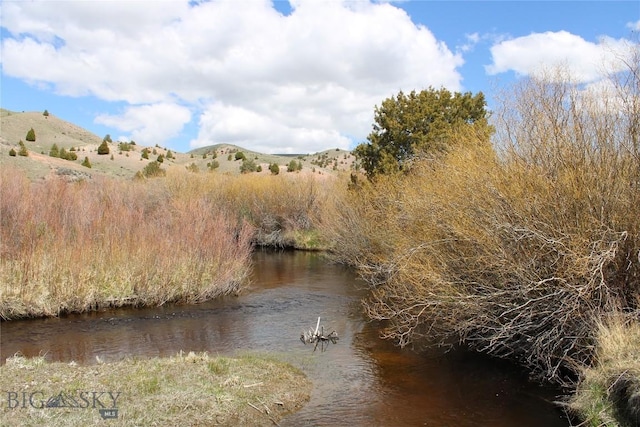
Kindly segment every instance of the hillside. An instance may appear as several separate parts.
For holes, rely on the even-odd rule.
[[[0,113],[0,164],[4,166],[14,166],[25,171],[32,180],[43,179],[57,175],[63,175],[78,178],[87,178],[95,176],[108,176],[126,178],[131,178],[151,161],[155,161],[159,155],[165,156],[162,169],[186,168],[203,173],[216,163],[215,173],[240,173],[241,160],[235,160],[235,154],[240,151],[244,153],[246,157],[262,167],[262,174],[269,174],[269,165],[275,163],[279,165],[281,173],[286,173],[288,164],[293,160],[302,163],[302,174],[331,174],[337,171],[350,169],[354,159],[350,152],[338,149],[333,149],[314,154],[288,155],[276,155],[253,152],[234,145],[220,144],[196,149],[186,153],[179,153],[172,151],[173,159],[165,159],[170,150],[160,146],[148,147],[138,145],[122,146],[116,141],[109,144],[110,154],[100,156],[96,151],[103,138],[51,114],[44,116],[42,112],[14,112],[2,109]],[[49,156],[53,144],[62,149],[74,151],[78,156],[77,160],[71,161]],[[11,148],[18,152],[21,139],[30,154],[25,157],[8,155]],[[26,140],[27,133],[32,127],[35,131],[36,140],[32,142]],[[86,156],[93,167],[88,168],[81,165]],[[142,152],[146,147],[149,151],[148,159],[142,159]]]

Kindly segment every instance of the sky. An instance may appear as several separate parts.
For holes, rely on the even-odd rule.
[[[603,67],[629,43],[638,43],[640,28],[640,1],[471,1],[215,0],[70,0],[0,0],[1,69],[0,104],[11,111],[45,111],[85,128],[102,137],[108,134],[115,140],[133,140],[142,145],[159,145],[180,152],[224,142],[265,153],[313,153],[332,148],[352,149],[371,132],[375,106],[401,91],[447,88],[451,91],[485,93],[491,110],[497,91],[546,67],[565,66],[581,84],[595,84],[601,78]]]

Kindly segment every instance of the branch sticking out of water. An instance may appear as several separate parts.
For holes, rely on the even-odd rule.
[[[325,349],[324,345],[330,342],[335,345],[339,339],[335,330],[328,334],[329,335],[324,335],[324,327],[320,327],[320,323],[321,317],[318,318],[316,326],[315,331],[311,329],[307,332],[301,333],[300,340],[306,345],[307,343],[311,344],[315,344],[314,351],[315,351],[319,342],[321,345],[321,350],[324,351]]]

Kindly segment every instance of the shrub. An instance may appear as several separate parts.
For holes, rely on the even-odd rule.
[[[173,159],[175,158],[171,150],[168,150],[166,156],[167,159]]]
[[[144,159],[149,159],[149,152],[148,148],[144,148],[141,153],[141,158]]]
[[[163,163],[164,161],[164,156],[161,154],[159,154],[156,161],[159,163]]]
[[[190,172],[195,173],[199,173],[199,169],[197,165],[197,164],[192,162],[190,165],[186,166],[186,169]]]
[[[335,210],[334,253],[338,260],[355,265],[372,288],[371,296],[366,305],[369,316],[389,323],[384,336],[397,340],[400,345],[461,342],[475,350],[518,361],[542,378],[573,386],[581,368],[592,361],[596,323],[618,309],[637,322],[640,317],[640,262],[640,216],[631,214],[640,206],[640,155],[637,143],[638,101],[626,91],[637,87],[639,72],[623,74],[633,84],[615,95],[632,101],[626,104],[602,102],[613,97],[583,90],[564,76],[543,76],[523,81],[506,97],[497,115],[499,152],[484,142],[485,129],[460,128],[448,135],[454,146],[437,159],[416,161],[410,173],[393,177],[377,176],[375,182],[355,185],[343,195]]]
[[[33,128],[32,128],[27,132],[26,136],[26,140],[32,142],[36,141],[36,137],[35,132]]]
[[[81,164],[83,166],[88,168],[92,168],[92,166],[88,158],[89,157],[85,157],[85,158]]]
[[[291,160],[288,165],[287,168],[287,172],[293,172],[302,170],[302,162],[296,162],[295,160]]]
[[[235,153],[235,160],[245,160],[246,158],[245,154],[241,151],[239,151]]]
[[[231,154],[229,154],[227,158],[228,161],[231,161],[233,159],[233,155]]]
[[[110,153],[110,151],[107,140],[105,139],[104,139],[98,148],[97,153],[99,155],[106,155]]]
[[[162,177],[166,175],[166,171],[160,167],[160,163],[156,161],[152,161],[145,166],[142,171],[139,171],[143,177],[148,178]]]
[[[29,155],[29,153],[23,141],[21,139],[19,142],[19,148],[20,146],[18,153],[19,156],[23,156],[25,157]]]
[[[50,157],[54,157],[55,158],[60,157],[60,153],[57,144],[53,143],[55,144],[52,144],[49,154]]]
[[[277,163],[272,163],[271,165],[270,163],[269,169],[272,175],[278,175],[280,171],[280,169]]]
[[[47,109],[45,109],[43,113],[43,116],[48,117],[49,115],[49,113]]]
[[[207,167],[212,171],[218,168],[219,167],[219,163],[217,160],[213,160],[212,162],[207,163]]]
[[[254,172],[257,170],[257,166],[254,160],[252,159],[247,159],[245,158],[242,162],[241,166],[240,167],[240,172],[243,173],[247,173]]]
[[[14,148],[11,148],[9,151],[9,156],[15,157],[17,154]]]

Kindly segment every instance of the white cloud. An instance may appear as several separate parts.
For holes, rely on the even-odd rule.
[[[633,31],[640,31],[640,20],[636,21],[627,23],[627,28],[629,28]]]
[[[229,140],[241,142],[252,148],[263,146],[268,153],[286,150],[307,152],[309,147],[347,146],[351,137],[362,141],[370,129],[374,105],[401,90],[418,90],[431,86],[461,90],[461,77],[457,69],[463,64],[461,55],[453,52],[424,26],[414,24],[406,12],[387,3],[295,0],[290,14],[283,16],[266,0],[238,2],[222,0],[190,5],[188,1],[114,1],[86,2],[69,0],[53,2],[40,1],[3,3],[3,26],[13,35],[2,40],[2,68],[4,74],[34,83],[51,85],[57,93],[73,96],[92,95],[106,101],[124,101],[133,106],[120,116],[101,116],[101,123],[120,121],[121,126],[147,105],[165,105],[178,102],[195,112],[200,124],[198,136],[191,141],[192,147]],[[121,129],[151,135],[152,125],[138,117],[138,127]]]
[[[184,125],[191,120],[191,114],[188,108],[176,104],[164,103],[136,106],[127,107],[123,113],[119,115],[100,115],[94,120],[98,123],[118,129],[129,133],[126,139],[135,141],[144,145],[150,145],[161,144],[166,140],[178,135]]]
[[[597,43],[589,42],[578,36],[565,31],[554,32],[536,33],[526,36],[502,41],[491,47],[493,63],[485,68],[488,74],[496,74],[509,71],[514,71],[521,75],[536,74],[539,70],[559,67],[564,69],[578,82],[593,82],[602,77],[603,70],[616,62],[615,58],[628,50],[627,41],[623,39],[617,40],[606,37],[601,38]]]

